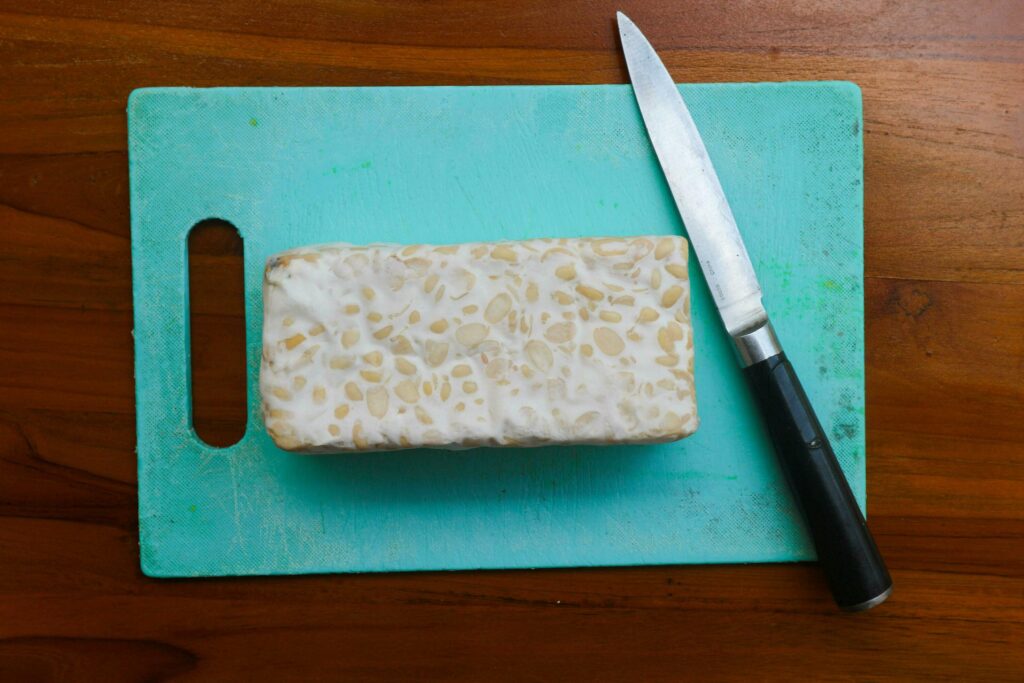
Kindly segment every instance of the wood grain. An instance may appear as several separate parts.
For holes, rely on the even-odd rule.
[[[643,2],[404,2],[140,3],[0,0],[0,553],[0,680],[380,679],[387,678],[646,680],[800,678],[1019,680],[1024,664],[1024,4],[1015,0],[695,3],[658,0]],[[863,89],[865,117],[869,493],[871,522],[898,586],[888,604],[855,618],[834,612],[815,566],[654,567],[608,570],[417,574],[155,582],[139,575],[136,514],[125,104],[131,88],[155,85],[335,85],[625,82],[612,19],[620,7],[647,31],[677,77],[697,82],[837,78],[857,81]],[[207,397],[215,413],[228,422],[239,397],[226,390]],[[206,313],[213,327],[232,324],[231,307],[214,300]],[[207,358],[196,372],[222,372],[227,352]],[[204,259],[215,267],[224,257],[214,243]]]
[[[189,299],[192,382],[192,423],[197,435],[209,445],[224,447],[237,443],[245,433],[247,416],[244,301],[243,242],[234,226],[222,220],[211,219],[194,226],[189,234],[188,243]]]

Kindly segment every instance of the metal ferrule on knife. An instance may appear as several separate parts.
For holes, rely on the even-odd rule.
[[[748,367],[783,352],[770,320],[766,321],[751,329],[738,332],[731,337],[743,367]]]

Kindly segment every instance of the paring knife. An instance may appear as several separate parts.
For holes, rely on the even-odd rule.
[[[735,345],[747,381],[762,414],[784,474],[811,533],[824,574],[838,606],[853,611],[870,609],[884,601],[892,591],[892,580],[831,447],[828,438],[776,336],[762,302],[762,292],[730,208],[701,137],[677,87],[653,48],[632,21],[619,11],[617,17],[622,46],[635,95],[651,141],[724,324]]]

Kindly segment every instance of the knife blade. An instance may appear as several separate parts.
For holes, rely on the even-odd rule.
[[[866,610],[883,602],[892,591],[892,580],[821,425],[775,333],[762,300],[762,290],[725,195],[703,141],[680,92],[655,50],[633,22],[620,11],[617,16],[622,47],[636,99],[652,144],[723,323],[734,344],[748,384],[763,417],[784,474],[813,539],[818,557],[834,599],[841,608],[852,611]]]

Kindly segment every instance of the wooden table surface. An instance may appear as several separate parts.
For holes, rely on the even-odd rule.
[[[1024,4],[1017,0],[866,2],[528,2],[81,2],[1,0],[0,5],[0,680],[372,679],[377,678],[652,680],[803,677],[1021,679],[1024,661]],[[612,19],[621,6],[648,34],[677,78],[696,82],[849,79],[863,88],[865,123],[868,478],[870,521],[896,581],[893,598],[873,612],[852,616],[836,612],[814,565],[680,567],[159,581],[142,577],[138,565],[125,104],[129,91],[140,86],[618,83],[627,79]],[[222,352],[197,359],[196,382],[224,381],[201,396],[208,432],[228,434],[237,418],[239,369]],[[202,273],[237,272],[231,244],[215,236],[197,241],[196,266]],[[237,310],[215,302],[198,314],[206,336],[236,342]]]

